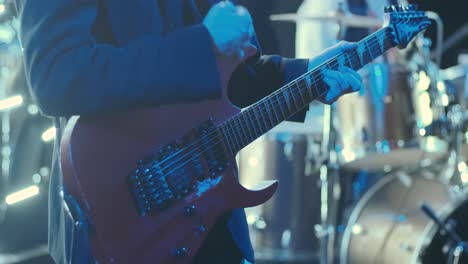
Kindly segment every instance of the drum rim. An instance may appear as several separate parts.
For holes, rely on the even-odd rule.
[[[414,251],[413,257],[410,263],[421,263],[419,257],[420,259],[421,254],[425,248],[429,245],[432,240],[428,240],[428,238],[433,238],[437,233],[439,229],[437,225],[431,220],[426,226],[424,230],[421,234],[421,236]],[[445,222],[449,216],[454,213],[456,209],[466,202],[468,202],[468,195],[466,194],[461,197],[453,198],[451,200],[448,204],[444,206],[438,215]]]
[[[381,140],[366,146],[364,150],[352,151],[352,148],[343,148],[337,151],[339,161],[342,167],[353,170],[357,169],[359,167],[351,166],[352,163],[363,159],[368,155],[365,154],[389,154],[393,151],[400,150],[415,148],[420,149],[425,153],[447,153],[448,149],[448,144],[442,139],[436,136],[429,136],[425,137],[416,137],[415,139],[407,140]],[[347,161],[346,160],[343,153],[343,149],[349,151],[355,154],[354,158]],[[433,150],[429,150],[426,146],[431,140],[435,143],[431,144],[435,146]],[[425,160],[424,155],[420,161]],[[380,144],[383,147],[379,147]],[[385,149],[384,149],[383,145],[385,145]]]
[[[340,244],[340,254],[339,258],[341,264],[345,264],[348,263],[349,255],[349,247],[352,234],[352,228],[359,218],[363,210],[371,198],[386,185],[399,177],[397,172],[401,171],[410,175],[423,169],[434,170],[429,167],[418,167],[413,169],[401,170],[395,170],[386,174],[372,186],[369,189],[360,199],[352,210],[352,212],[346,224]],[[452,201],[448,204],[444,206],[439,215],[444,219],[465,201],[468,201],[468,194],[460,198]],[[429,222],[425,229],[421,234],[421,239],[418,241],[417,246],[414,251],[411,263],[418,263],[414,261],[419,257],[424,245],[422,245],[423,240],[422,239],[426,237],[426,228],[428,233],[430,228],[436,229],[433,222]],[[418,177],[425,177],[421,176],[415,176]],[[436,178],[434,181],[438,181]]]
[[[352,212],[346,224],[346,227],[344,231],[341,243],[340,250],[340,263],[343,264],[348,263],[349,248],[352,231],[352,227],[356,223],[364,208],[377,191],[381,190],[381,188],[398,177],[397,174],[391,175],[386,174],[383,178],[376,183],[365,193],[352,210]]]

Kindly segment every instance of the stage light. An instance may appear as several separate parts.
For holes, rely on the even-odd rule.
[[[464,184],[467,184],[468,182],[468,173],[464,172],[462,173],[461,174],[461,179]]]
[[[54,127],[52,127],[43,132],[41,137],[44,142],[49,142],[55,139],[56,133],[56,128]]]
[[[3,111],[11,109],[22,105],[23,103],[23,97],[19,95],[0,100],[0,111]]]
[[[5,201],[7,205],[12,205],[16,203],[20,202],[24,200],[35,196],[39,194],[39,189],[38,187],[34,185],[21,190],[6,196]]]

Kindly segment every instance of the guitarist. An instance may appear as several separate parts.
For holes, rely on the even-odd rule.
[[[231,99],[241,107],[250,104],[290,81],[329,58],[343,51],[354,49],[356,45],[349,43],[342,43],[327,50],[318,57],[311,59],[288,59],[277,56],[263,56],[254,34],[251,17],[246,9],[227,1],[203,0],[14,0],[21,19],[21,41],[23,45],[26,74],[34,96],[44,115],[55,117],[59,139],[61,125],[70,115],[91,115],[165,104],[199,101],[221,96],[220,82],[217,67],[217,60],[224,56],[236,56],[242,60],[246,55],[243,49],[249,45],[255,45],[258,53],[241,65],[233,75],[229,87]],[[53,171],[50,182],[49,215],[49,250],[56,263],[94,263],[87,237],[91,229],[75,200],[62,188],[62,179],[58,165],[58,152],[56,151]],[[195,259],[196,263],[240,263],[245,259],[253,263],[254,258],[243,210],[235,210],[220,218],[208,237]],[[330,105],[342,94],[359,90],[362,84],[361,76],[347,67],[339,71],[326,71],[326,81],[332,89],[319,100]]]

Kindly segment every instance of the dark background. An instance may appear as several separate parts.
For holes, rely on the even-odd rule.
[[[35,198],[21,203],[10,208],[7,213],[5,222],[0,223],[0,263],[4,263],[1,255],[8,254],[29,260],[21,261],[21,263],[50,263],[49,259],[43,256],[47,238],[47,186],[43,185],[39,196]],[[263,48],[264,54],[280,54],[287,57],[294,57],[295,39],[295,25],[291,23],[270,22],[268,18],[270,14],[295,12],[303,0],[240,0],[241,4],[245,5],[251,12],[255,22],[256,31]],[[445,37],[450,36],[467,21],[467,0],[420,0],[411,2],[419,4],[422,9],[435,11],[441,15],[445,25]],[[468,49],[468,40],[466,37],[463,42],[459,43],[448,52],[443,55],[443,68],[456,65],[458,53]],[[435,36],[432,28],[428,30],[428,36]],[[27,157],[23,162],[28,162]],[[18,159],[19,154],[15,154]]]
[[[287,57],[294,57],[295,41],[295,26],[293,23],[277,22],[271,22],[268,18],[270,14],[295,12],[303,0],[240,0],[239,2],[247,7],[253,15],[257,34],[263,48],[264,54],[280,54]],[[418,4],[421,10],[430,10],[436,12],[442,17],[444,24],[444,37],[446,38],[451,35],[464,24],[468,23],[468,2],[464,0],[417,0],[415,1],[409,1],[414,4]],[[442,69],[456,64],[458,54],[463,51],[468,52],[468,37],[463,40],[443,55]],[[427,31],[427,35],[432,38],[435,38],[435,26],[431,26]],[[436,41],[433,39],[434,48]]]

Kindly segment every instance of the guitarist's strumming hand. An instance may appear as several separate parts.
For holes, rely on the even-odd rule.
[[[324,77],[324,81],[330,86],[329,92],[320,98],[318,98],[319,101],[326,104],[332,104],[341,96],[348,93],[359,91],[363,85],[362,78],[356,71],[347,67],[341,67],[338,71],[328,70],[323,71]],[[310,59],[308,67],[310,71],[324,62],[342,52],[352,51],[358,47],[356,43],[345,42],[343,41],[325,50],[319,55],[311,59]]]
[[[243,59],[245,55],[244,49],[249,45],[250,38],[254,35],[254,30],[251,16],[247,9],[241,6],[236,6],[229,1],[223,1],[211,7],[211,8],[203,21],[203,23],[211,35],[219,55],[226,56],[236,56],[240,59]]]

